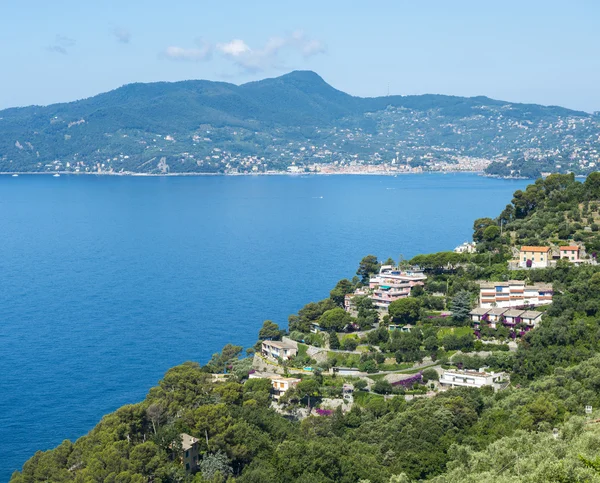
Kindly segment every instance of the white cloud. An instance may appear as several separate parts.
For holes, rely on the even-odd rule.
[[[325,52],[325,45],[320,41],[308,38],[302,31],[297,31],[286,37],[270,37],[261,49],[253,49],[241,39],[234,39],[226,43],[217,44],[217,50],[226,57],[233,61],[239,67],[244,70],[251,72],[258,72],[278,68],[283,68],[284,64],[281,53],[285,50],[299,52],[303,57],[307,58]]]
[[[238,39],[234,39],[229,42],[221,44],[217,44],[217,49],[224,54],[229,56],[238,57],[242,55],[247,54],[251,52],[251,50],[247,44],[242,40]]]
[[[209,59],[212,53],[212,46],[202,40],[197,40],[198,47],[189,48],[185,48],[177,46],[173,46],[167,47],[163,53],[165,57],[171,60],[184,61],[205,61]]]
[[[232,62],[241,69],[248,72],[260,72],[269,70],[286,68],[284,60],[284,53],[295,53],[305,58],[324,53],[326,49],[324,44],[317,40],[307,37],[303,31],[297,31],[289,35],[270,37],[262,47],[253,49],[243,39],[235,38],[225,43],[218,43],[214,46],[200,39],[196,42],[198,47],[189,48],[177,46],[170,46],[162,52],[162,56],[171,60],[186,61],[205,61],[210,59],[213,51],[217,52],[226,59]]]
[[[127,29],[120,27],[118,27],[113,30],[113,34],[116,38],[118,42],[127,44],[130,42],[131,38],[131,33]]]

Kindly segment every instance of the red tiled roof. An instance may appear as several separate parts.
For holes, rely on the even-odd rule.
[[[522,246],[520,250],[526,252],[538,252],[545,253],[551,250],[550,249],[549,247],[533,246]]]

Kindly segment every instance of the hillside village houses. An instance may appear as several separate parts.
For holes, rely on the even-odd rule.
[[[379,273],[370,279],[368,288],[364,287],[357,289],[354,293],[346,295],[344,303],[345,308],[348,312],[354,308],[352,299],[356,296],[366,295],[372,300],[374,305],[379,309],[386,310],[393,301],[409,296],[413,287],[417,285],[423,285],[427,277],[422,270],[414,268],[410,269],[402,270],[391,265],[383,265],[380,269]]]
[[[552,247],[534,246],[522,246],[518,252],[518,260],[511,261],[509,265],[512,269],[523,268],[543,268],[554,267],[559,259],[568,261],[576,265],[587,264],[595,265],[597,263],[595,257],[588,257],[583,246],[573,245],[567,246]]]
[[[499,322],[512,329],[518,324],[523,324],[525,331],[531,330],[537,326],[541,320],[542,312],[530,310],[498,308],[487,309],[481,307],[477,307],[471,311],[469,315],[476,331],[479,329],[481,323],[487,323],[489,327],[496,328]]]

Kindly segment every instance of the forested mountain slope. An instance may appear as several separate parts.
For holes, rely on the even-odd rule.
[[[198,80],[169,83],[132,84],[83,100],[61,104],[6,109],[0,112],[0,172],[128,172],[159,173],[204,172],[208,173],[257,172],[286,169],[291,163],[306,168],[313,164],[383,164],[430,167],[440,162],[455,164],[463,158],[484,158],[497,163],[492,171],[504,175],[533,173],[541,170],[587,172],[597,157],[598,121],[589,114],[559,107],[509,103],[481,96],[470,98],[438,95],[396,96],[365,98],[351,96],[332,87],[314,72],[296,71],[279,77],[240,85]]]

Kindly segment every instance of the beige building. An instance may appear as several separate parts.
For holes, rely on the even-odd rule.
[[[186,433],[183,433],[180,435],[182,443],[182,462],[185,468],[186,472],[190,473],[194,471],[198,468],[199,456],[199,449],[198,445],[199,441],[198,439]]]
[[[519,264],[522,268],[548,268],[551,257],[551,250],[549,247],[533,246],[522,246],[519,255]]]
[[[273,399],[277,400],[290,389],[296,386],[302,380],[298,378],[275,377],[271,377],[271,381],[273,389]]]
[[[273,399],[277,400],[290,389],[296,386],[302,380],[298,378],[283,377],[277,374],[265,373],[261,373],[257,372],[249,375],[249,379],[267,378],[271,380],[272,389],[272,393]]]

